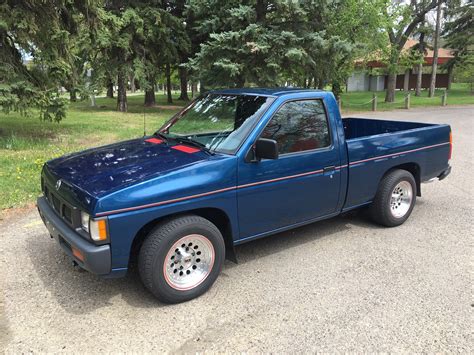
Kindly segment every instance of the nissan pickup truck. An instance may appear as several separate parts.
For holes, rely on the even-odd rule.
[[[421,196],[421,183],[436,179],[443,180],[449,173],[452,148],[450,125],[357,118],[342,119],[334,96],[329,92],[290,88],[259,89],[253,88],[212,91],[199,97],[175,115],[152,135],[87,150],[52,160],[44,165],[41,176],[42,196],[36,201],[39,213],[49,232],[76,264],[92,273],[107,277],[124,277],[131,263],[138,265],[138,272],[146,288],[162,302],[175,303],[186,301],[203,294],[216,281],[225,259],[235,260],[234,246],[366,206],[373,220],[382,226],[395,227],[405,222],[413,210],[417,196]]]

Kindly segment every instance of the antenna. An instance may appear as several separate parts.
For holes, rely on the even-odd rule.
[[[146,134],[146,109],[144,104],[143,111],[143,135],[145,138]],[[146,49],[144,48],[143,47],[143,52],[142,61],[145,62],[145,53]],[[146,98],[146,89],[145,91],[145,100]]]

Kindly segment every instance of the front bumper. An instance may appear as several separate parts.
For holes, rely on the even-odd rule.
[[[102,245],[98,246],[86,240],[77,233],[62,220],[55,212],[44,197],[39,197],[37,201],[37,207],[40,215],[51,236],[57,240],[64,251],[68,255],[82,268],[92,273],[100,275],[108,275],[111,271],[111,253],[109,245]],[[73,255],[72,248],[81,251],[84,260],[80,260]]]

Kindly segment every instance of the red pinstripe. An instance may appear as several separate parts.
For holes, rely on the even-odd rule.
[[[210,195],[236,189],[235,185],[234,187],[230,187],[212,191],[184,197],[153,203],[133,207],[125,208],[97,213],[96,216],[105,216],[118,213],[136,210],[141,209],[158,206],[171,203],[178,202],[185,200],[202,197]]]
[[[235,188],[239,188],[237,189],[244,188],[259,185],[284,180],[311,175],[317,174],[323,172],[323,169],[319,169],[321,170],[317,170],[288,176],[272,179],[257,182],[240,185]]]
[[[323,169],[320,169],[312,171],[293,175],[246,184],[224,188],[203,193],[158,202],[132,207],[102,212],[96,214],[97,217],[106,216],[113,214],[131,211],[168,204],[211,195],[232,190],[255,186],[264,184],[274,182],[312,175],[323,173]],[[374,157],[372,158],[366,159],[335,167],[335,170],[339,170],[357,164],[369,161],[386,158],[387,157],[396,156],[404,154],[445,145],[450,144],[449,142],[438,144],[415,149],[397,153]]]
[[[445,145],[450,144],[450,142],[444,142],[446,143],[442,143],[424,147],[406,151],[380,156],[375,157],[357,161],[353,162],[350,162],[349,165],[353,165],[369,161],[381,159],[393,156],[396,156],[404,154],[410,153],[427,149]]]

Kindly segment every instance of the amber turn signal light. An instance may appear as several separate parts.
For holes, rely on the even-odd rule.
[[[450,160],[452,156],[453,144],[452,132],[450,131],[449,137],[450,147],[449,151],[448,160]]]
[[[105,219],[93,220],[91,219],[89,224],[90,234],[91,238],[95,241],[103,241],[107,240],[107,220]]]
[[[75,257],[82,262],[84,261],[84,256],[81,251],[73,247],[71,247],[73,256]]]

